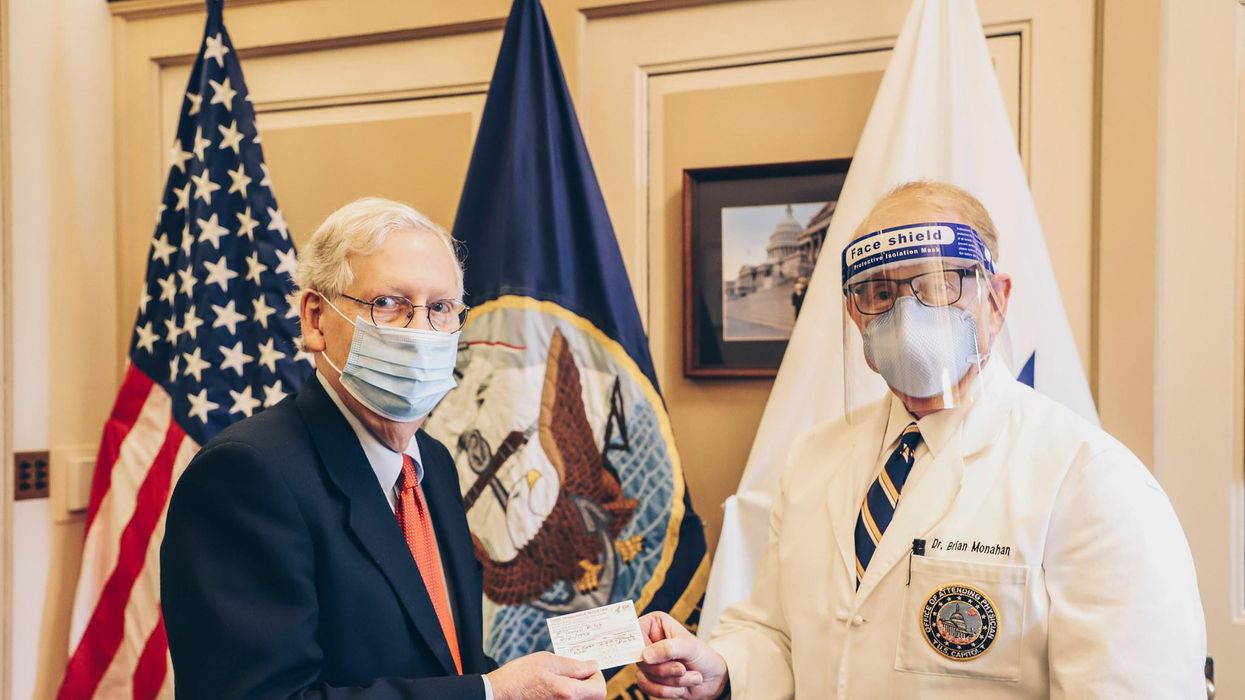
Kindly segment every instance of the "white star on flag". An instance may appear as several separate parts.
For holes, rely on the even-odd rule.
[[[280,261],[275,271],[276,275],[286,273],[293,275],[297,268],[297,257],[295,249],[292,248],[286,251],[276,249],[275,251]]]
[[[198,175],[192,175],[190,179],[194,184],[196,199],[201,199],[210,206],[213,193],[221,187],[211,180],[210,171],[206,168]]]
[[[260,182],[260,185],[264,187],[271,187],[270,175],[269,170],[266,164],[261,164],[261,169],[263,173],[263,177]]]
[[[190,256],[192,247],[194,242],[194,238],[190,232],[189,219],[188,217],[183,227],[181,248],[184,255],[188,257]]]
[[[197,383],[202,383],[202,370],[206,369],[210,367],[210,363],[202,359],[201,354],[201,348],[197,346],[189,353],[181,353],[186,363],[183,373],[184,376],[194,376]]]
[[[207,397],[207,389],[203,388],[196,394],[187,394],[187,400],[191,403],[191,407],[188,412],[188,416],[193,417],[198,417],[203,423],[207,423],[207,413],[220,407],[217,403],[210,401]]]
[[[252,389],[249,385],[244,388],[242,392],[229,391],[234,403],[229,412],[230,414],[237,413],[241,413],[248,417],[252,415],[254,410],[261,405],[261,401],[252,396]]]
[[[218,284],[222,291],[227,291],[229,281],[237,277],[238,273],[230,269],[228,260],[225,256],[221,256],[215,263],[205,261],[204,266],[209,271],[204,284]]]
[[[194,141],[194,145],[192,149],[197,159],[202,162],[205,158],[205,149],[211,145],[211,140],[202,137],[202,127],[196,127],[196,132]]]
[[[156,279],[161,289],[161,293],[159,299],[161,301],[167,301],[172,305],[177,289],[175,279],[175,275],[171,273],[169,276]]]
[[[260,353],[259,364],[266,367],[270,371],[275,373],[276,369],[275,365],[276,361],[287,356],[285,354],[275,348],[275,342],[273,338],[269,338],[263,343],[259,344],[258,348]]]
[[[177,249],[168,242],[167,234],[161,233],[159,237],[153,239],[153,245],[152,260],[159,259],[165,266],[169,265],[169,258]]]
[[[180,140],[175,140],[170,150],[170,168],[177,168],[180,172],[185,172],[185,162],[192,157],[192,153],[182,150]]]
[[[148,304],[149,304],[152,299],[145,285],[140,294],[140,298],[139,302],[141,314],[146,314]]]
[[[285,221],[282,214],[279,209],[268,208],[267,210],[270,220],[267,230],[274,230],[280,232],[283,238],[288,238],[288,226]]]
[[[202,96],[196,93],[186,92],[186,98],[190,101],[191,106],[187,116],[193,116],[198,114],[201,110]]]
[[[154,351],[154,344],[158,337],[154,330],[150,321],[147,321],[144,325],[135,327],[139,337],[136,346],[150,353]]]
[[[240,142],[245,136],[236,129],[236,119],[228,127],[220,126],[217,127],[222,135],[221,141],[218,148],[222,149],[231,148],[236,154],[240,154]]]
[[[222,345],[220,349],[225,359],[219,366],[222,370],[229,369],[233,369],[241,377],[244,373],[245,365],[255,358],[244,352],[244,342],[240,340],[231,348]]]
[[[244,165],[240,163],[236,171],[232,170],[227,171],[232,181],[232,183],[228,191],[231,194],[240,191],[245,198],[247,194],[247,187],[253,181],[245,172]]]
[[[175,210],[178,211],[187,210],[189,206],[191,185],[191,182],[186,182],[183,188],[173,188],[177,198],[177,204]]]
[[[273,385],[268,385],[264,387],[265,396],[264,403],[265,408],[272,406],[284,399],[287,395],[283,390],[281,380],[277,380]]]
[[[223,81],[219,83],[209,79],[209,83],[214,93],[209,104],[222,104],[227,111],[231,111],[233,101],[237,91],[231,88],[229,78],[225,77]]]
[[[231,50],[224,44],[221,34],[217,33],[214,37],[210,36],[205,38],[206,46],[203,53],[205,61],[208,59],[214,59],[218,62],[218,66],[223,68],[224,64],[224,55]]]
[[[197,330],[199,326],[203,325],[204,321],[197,316],[195,312],[195,307],[192,306],[185,312],[182,329],[192,340],[197,340]]]
[[[251,217],[250,210],[248,206],[245,211],[237,214],[239,225],[238,236],[247,238],[254,242],[254,237],[253,232],[260,222]]]
[[[235,309],[236,300],[231,299],[223,306],[212,304],[211,306],[217,317],[212,324],[212,328],[227,327],[231,335],[236,335],[236,328],[237,324],[246,320],[246,316],[237,312]]]
[[[262,273],[268,270],[268,266],[259,261],[259,253],[257,251],[246,257],[246,263],[248,267],[248,271],[245,278],[248,281],[260,282]]]
[[[220,239],[224,236],[229,234],[228,229],[218,224],[218,215],[214,212],[208,220],[197,219],[200,229],[200,240],[210,241],[216,250],[220,250]]]
[[[176,382],[179,372],[179,366],[180,358],[178,355],[174,354],[171,359],[169,365],[169,370],[170,382]]]
[[[253,317],[256,322],[260,324],[263,328],[267,329],[268,325],[268,317],[275,313],[275,309],[267,305],[263,295],[261,295],[255,298],[253,305]]]
[[[166,328],[166,339],[170,344],[175,346],[178,338],[183,331],[176,325],[175,318],[171,318],[164,321]]]
[[[189,298],[193,298],[193,290],[197,280],[193,272],[193,267],[188,267],[178,270],[177,273],[181,279],[180,290],[183,293]]]

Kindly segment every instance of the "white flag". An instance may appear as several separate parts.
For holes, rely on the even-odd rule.
[[[1014,282],[1007,321],[1011,352],[1005,360],[1024,380],[1096,424],[1096,412],[1061,299],[974,1],[966,0],[915,0],[903,27],[860,140],[799,317],[768,402],[737,493],[726,501],[722,528],[701,619],[700,634],[708,638],[726,606],[748,595],[766,543],[770,507],[792,440],[816,424],[843,414],[843,377],[840,254],[859,222],[887,191],[909,180],[928,179],[956,184],[976,196],[990,212],[999,232],[999,269],[1012,275]]]

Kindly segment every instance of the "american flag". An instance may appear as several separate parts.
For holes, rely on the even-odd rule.
[[[288,228],[274,198],[241,68],[222,20],[222,0],[209,0],[206,29],[180,112],[177,134],[169,150],[167,171],[124,379],[101,439],[86,524],[86,537],[71,626],[71,655],[58,698],[149,698],[171,696],[172,681],[160,608],[158,558],[168,500],[174,483],[200,446],[226,426],[294,394],[311,369],[310,357],[296,349],[297,311],[286,301],[297,259]]]

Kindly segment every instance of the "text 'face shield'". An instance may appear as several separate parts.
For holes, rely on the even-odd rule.
[[[848,422],[860,420],[864,408],[893,391],[914,414],[971,403],[981,389],[977,379],[998,337],[1002,336],[1005,301],[996,291],[992,256],[977,232],[968,225],[951,222],[910,223],[868,233],[849,244],[843,252],[845,409]]]

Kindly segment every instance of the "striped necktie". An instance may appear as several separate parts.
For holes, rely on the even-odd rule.
[[[900,437],[899,445],[887,460],[878,476],[870,486],[858,515],[855,530],[856,570],[856,587],[860,585],[874,553],[894,515],[902,491],[915,461],[915,451],[922,437],[914,421],[906,427]]]
[[[395,505],[395,515],[417,565],[450,650],[457,672],[462,673],[460,652],[435,535],[430,520],[425,499],[419,484],[413,458],[403,453],[403,468],[400,480],[400,493]]]

